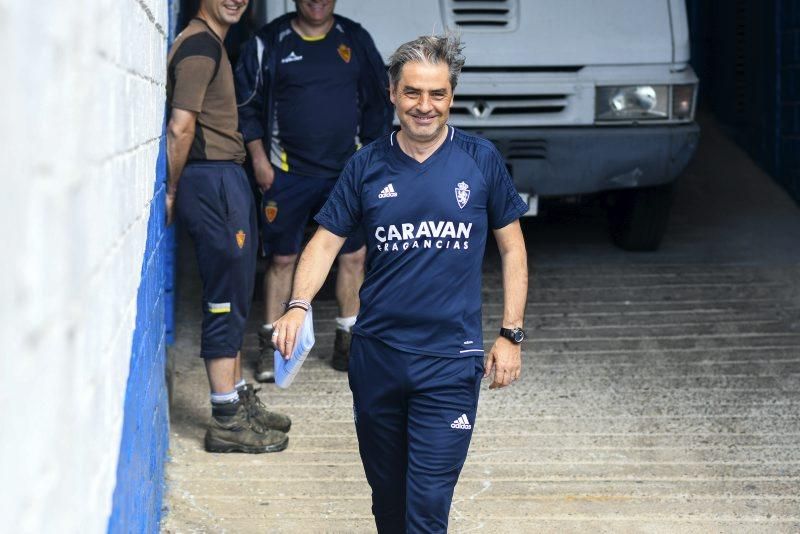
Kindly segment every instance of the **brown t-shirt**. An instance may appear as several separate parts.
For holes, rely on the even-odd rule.
[[[169,54],[167,92],[168,101],[172,107],[199,113],[194,137],[188,160],[223,160],[241,163],[246,159],[243,139],[238,129],[238,118],[232,68],[223,44],[217,35],[201,19],[193,19],[186,28],[175,40]]]

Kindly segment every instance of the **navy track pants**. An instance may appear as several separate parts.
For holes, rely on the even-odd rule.
[[[349,381],[354,400],[354,416],[361,458],[372,493],[372,509],[379,533],[413,533],[446,532],[453,492],[466,457],[474,425],[483,368],[483,356],[451,358],[413,354],[397,350],[375,339],[354,335],[352,339],[349,368]]]
[[[241,166],[233,162],[220,161],[191,162],[185,167],[178,185],[177,200],[177,214],[193,240],[203,288],[203,317],[200,355],[204,358],[235,357],[242,344],[246,320],[250,309],[254,287],[257,252],[257,223],[254,199],[245,173]]]

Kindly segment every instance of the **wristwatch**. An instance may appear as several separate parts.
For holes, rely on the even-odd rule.
[[[525,331],[521,328],[508,329],[501,327],[500,332],[500,336],[504,337],[516,344],[520,344],[526,337]]]

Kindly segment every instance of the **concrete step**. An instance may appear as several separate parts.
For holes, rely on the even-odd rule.
[[[495,459],[501,455],[507,463],[529,463],[544,464],[569,463],[579,465],[620,464],[631,463],[643,465],[653,463],[674,465],[676,469],[690,471],[697,464],[776,463],[800,465],[800,450],[790,446],[779,447],[765,446],[720,448],[663,447],[575,448],[536,448],[527,436],[475,436],[470,447],[476,459],[490,457]],[[290,446],[282,456],[306,455],[329,452],[333,458],[340,454],[347,455],[358,451],[355,434],[344,437],[327,435],[322,436],[301,434],[290,436]]]
[[[454,534],[479,530],[502,533],[583,534],[587,532],[601,533],[622,532],[679,532],[683,534],[706,534],[710,532],[722,533],[777,534],[784,532],[796,532],[800,527],[800,522],[777,520],[758,521],[734,518],[718,518],[714,520],[689,518],[680,520],[647,518],[605,517],[600,520],[585,518],[560,517],[536,518],[509,518],[493,516],[480,521],[468,519],[462,514],[452,514],[448,530]],[[372,517],[354,515],[345,519],[335,518],[315,519],[328,515],[318,509],[315,514],[300,518],[263,519],[258,521],[248,518],[207,519],[207,523],[198,524],[182,530],[164,530],[165,533],[190,532],[223,532],[247,534],[268,532],[277,534],[323,532],[327,533],[370,534],[376,532]]]
[[[796,486],[800,481],[800,465],[757,462],[692,464],[690,471],[675,470],[675,463],[583,463],[579,464],[524,462],[504,462],[502,454],[487,456],[491,451],[471,451],[464,466],[462,478],[483,480],[488,477],[498,482],[521,479],[542,482],[589,482],[593,483],[614,482],[637,484],[641,482],[690,483],[706,481],[723,483],[778,482]],[[181,460],[174,463],[170,478],[181,483],[201,479],[233,479],[237,481],[264,477],[272,480],[307,479],[337,479],[360,478],[365,475],[356,449],[346,452],[335,451],[315,453],[289,454],[290,449],[281,453],[265,455],[210,455],[192,443],[185,443],[180,448]]]
[[[608,362],[612,358],[583,358],[576,362],[569,356],[540,355],[535,353],[525,355],[523,362],[523,374],[521,379],[559,377],[584,378],[599,378],[625,376],[636,378],[655,378],[665,376],[685,377],[714,375],[719,376],[779,377],[800,372],[800,358],[765,358],[761,361],[757,358],[734,361],[704,361],[698,362],[682,361],[674,357],[672,362],[657,362],[645,368],[632,359]],[[308,360],[289,389],[273,392],[288,397],[295,395],[324,395],[343,391],[340,385],[346,383],[346,375],[331,370],[325,361],[320,365]],[[300,385],[318,387],[318,391],[298,393]]]
[[[541,501],[549,499],[646,500],[722,500],[729,499],[737,501],[756,500],[796,502],[800,505],[800,496],[790,498],[785,496],[800,489],[800,481],[692,481],[688,480],[662,481],[563,481],[527,480],[523,477],[500,477],[492,472],[481,478],[463,476],[459,478],[458,495],[478,498],[507,497],[519,500]],[[336,478],[299,477],[277,478],[268,473],[260,476],[258,472],[251,472],[247,477],[234,480],[207,478],[198,478],[184,482],[183,487],[197,497],[225,497],[236,494],[243,485],[248,487],[250,497],[285,499],[295,496],[324,499],[332,494],[341,499],[357,499],[370,491],[365,476]]]
[[[713,498],[709,499],[685,496],[644,498],[591,496],[526,497],[518,499],[508,495],[488,496],[481,495],[471,499],[465,493],[458,491],[455,499],[465,498],[466,502],[454,502],[454,516],[467,508],[471,517],[489,522],[496,517],[534,522],[539,516],[543,519],[558,518],[604,520],[622,516],[648,521],[684,519],[710,521],[752,521],[767,522],[774,517],[780,517],[783,524],[800,521],[800,502],[794,498],[757,499]],[[362,492],[351,497],[330,496],[324,499],[312,494],[288,494],[272,497],[253,495],[203,496],[204,507],[213,515],[225,514],[226,519],[246,518],[261,521],[322,517],[334,519],[366,519],[370,511],[371,499]]]
[[[523,369],[524,373],[518,381],[506,390],[494,391],[488,390],[488,379],[484,380],[487,395],[514,395],[514,389],[521,389],[525,385],[549,392],[555,396],[573,393],[585,387],[593,387],[618,391],[628,391],[633,392],[678,389],[689,391],[708,389],[712,390],[733,391],[737,390],[748,391],[760,390],[775,391],[780,389],[780,382],[784,377],[775,374],[755,375],[734,375],[730,376],[713,374],[691,374],[676,372],[663,376],[656,376],[645,374],[638,376],[633,373],[619,377],[609,376],[566,376],[555,373],[544,376],[533,371],[527,372]],[[344,382],[329,381],[318,385],[323,390],[333,387],[337,394],[346,394],[348,390]],[[292,398],[292,394],[277,394],[268,397],[270,404],[278,399],[285,399],[288,403]],[[320,403],[302,402],[296,406],[320,407]],[[638,392],[634,399],[640,399]]]
[[[479,409],[476,427],[489,432],[498,421],[512,421],[517,426],[538,434],[606,434],[695,433],[710,434],[719,433],[766,434],[795,434],[800,432],[800,416],[787,414],[739,415],[724,415],[710,416],[705,414],[693,416],[671,415],[588,415],[584,416],[539,414],[536,407],[524,407],[515,402],[513,417],[496,417],[497,410],[484,403]],[[321,429],[324,421],[332,422],[339,426],[352,423],[352,411],[349,406],[322,408],[315,406],[303,407],[273,404],[274,409],[288,413],[294,420],[293,431],[310,426]],[[203,424],[208,416],[208,408],[204,408],[202,420],[188,419],[198,426]],[[505,427],[498,425],[498,432]]]

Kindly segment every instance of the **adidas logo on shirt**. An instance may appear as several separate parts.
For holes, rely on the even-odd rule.
[[[378,196],[379,199],[396,197],[399,195],[395,191],[391,183],[384,187]]]
[[[291,51],[290,54],[281,60],[281,63],[284,64],[297,61],[301,61],[304,57],[296,55],[294,51]]]
[[[466,430],[473,429],[467,418],[466,414],[462,414],[460,417],[451,423],[451,428],[458,429],[468,429]]]

